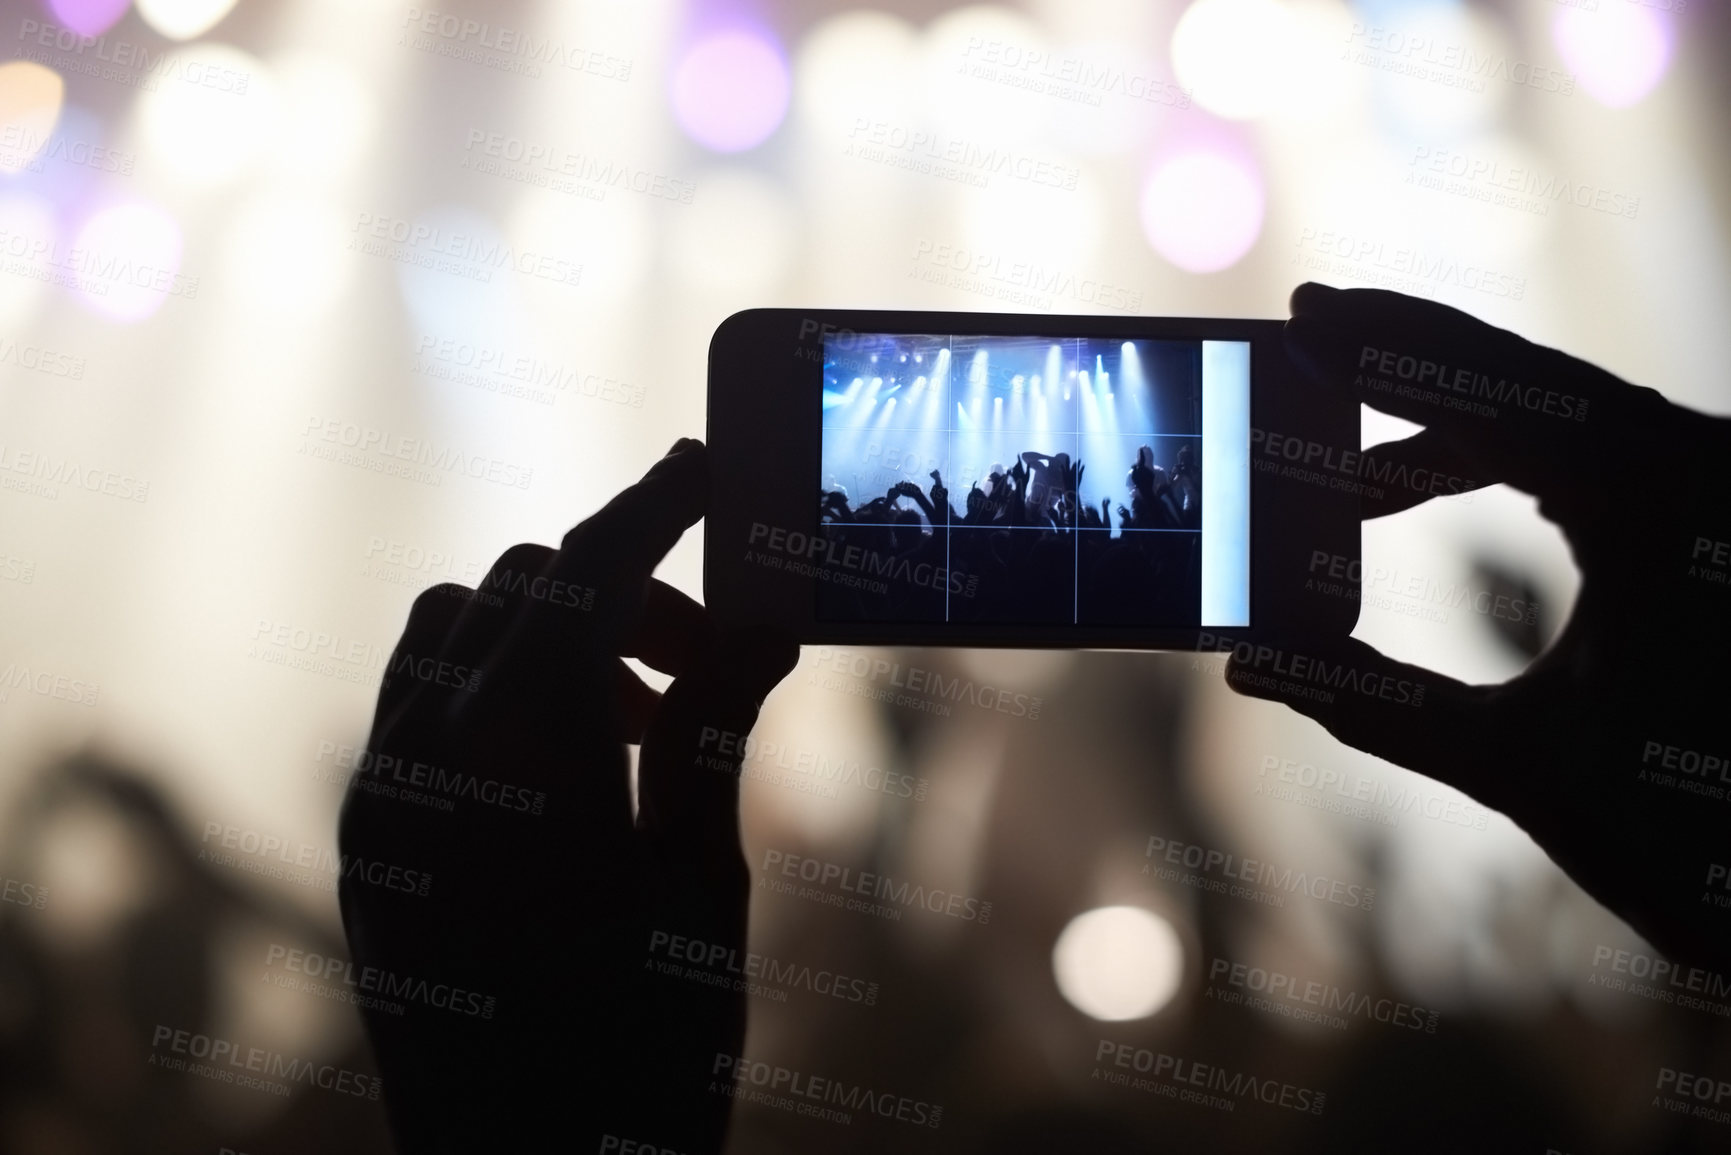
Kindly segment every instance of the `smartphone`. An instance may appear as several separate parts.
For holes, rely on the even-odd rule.
[[[1286,357],[1281,321],[854,310],[753,309],[728,317],[711,339],[706,428],[712,476],[705,528],[704,591],[709,613],[723,626],[774,629],[803,643],[1042,648],[1191,649],[1306,632],[1350,633],[1359,604],[1330,578],[1359,571],[1359,408],[1347,393],[1311,384]]]

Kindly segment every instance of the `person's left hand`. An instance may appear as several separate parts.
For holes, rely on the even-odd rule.
[[[739,838],[738,797],[741,747],[765,695],[798,661],[792,642],[719,639],[702,607],[650,572],[705,508],[708,462],[702,443],[684,439],[645,476],[567,534],[558,550],[528,543],[507,549],[476,591],[445,584],[418,596],[380,692],[372,737],[340,818],[341,904],[356,972],[375,975],[378,998],[402,990],[403,1013],[364,1009],[401,1152],[532,1151],[555,1135],[563,1148],[596,1150],[605,1135],[687,1153],[721,1149],[731,1101],[713,1074],[717,1055],[739,1055],[745,1019],[742,993],[659,973],[675,937],[743,957],[750,875]],[[350,859],[431,873],[425,895],[367,882]],[[664,695],[649,689],[621,658],[629,655],[676,678]],[[641,743],[635,815],[625,742]]]

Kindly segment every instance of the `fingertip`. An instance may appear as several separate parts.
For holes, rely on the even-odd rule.
[[[1303,282],[1295,288],[1289,297],[1289,310],[1295,317],[1299,314],[1318,310],[1327,306],[1339,297],[1341,290],[1316,282]]]

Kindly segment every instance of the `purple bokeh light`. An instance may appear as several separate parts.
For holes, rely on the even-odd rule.
[[[680,126],[694,141],[713,151],[731,153],[753,148],[769,137],[784,120],[792,93],[788,69],[776,44],[767,34],[735,30],[706,36],[689,48],[675,71],[672,90],[673,111]]]
[[[114,26],[128,10],[131,0],[49,0],[48,7],[52,18],[66,29],[79,35],[92,37],[101,35]]]
[[[1622,3],[1608,3],[1595,12],[1569,7],[1559,12],[1552,25],[1553,40],[1562,59],[1587,92],[1607,107],[1626,108],[1644,99],[1661,80],[1671,61],[1674,38],[1662,15],[1646,7]]]

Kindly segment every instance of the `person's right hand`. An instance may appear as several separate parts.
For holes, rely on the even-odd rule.
[[[1576,882],[1666,954],[1712,965],[1731,963],[1731,911],[1715,904],[1709,890],[1731,899],[1724,877],[1731,862],[1731,710],[1731,584],[1731,532],[1731,423],[1683,408],[1584,362],[1488,325],[1452,308],[1378,289],[1338,290],[1308,283],[1295,290],[1285,339],[1289,353],[1313,378],[1386,412],[1424,425],[1423,431],[1366,452],[1381,463],[1511,486],[1538,497],[1540,513],[1561,528],[1583,577],[1572,616],[1548,650],[1519,676],[1502,685],[1474,686],[1385,656],[1355,638],[1291,638],[1283,648],[1355,671],[1361,686],[1389,678],[1424,687],[1420,704],[1339,689],[1327,703],[1299,695],[1293,682],[1259,676],[1257,657],[1228,664],[1227,681],[1242,693],[1282,701],[1320,723],[1340,741],[1454,786],[1514,819]],[[1429,494],[1392,485],[1362,508],[1368,519],[1420,504]]]

